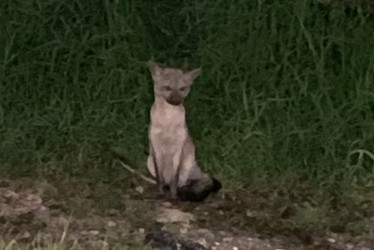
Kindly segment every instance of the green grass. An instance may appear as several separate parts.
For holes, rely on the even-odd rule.
[[[153,99],[152,82],[145,62],[152,57],[173,67],[188,62],[190,68],[202,66],[203,74],[197,80],[187,101],[189,127],[197,147],[198,159],[202,168],[214,173],[224,180],[226,186],[247,185],[259,178],[286,178],[294,183],[310,183],[316,187],[337,194],[353,183],[366,184],[374,180],[373,159],[369,157],[374,148],[374,38],[373,13],[340,7],[323,7],[315,1],[176,1],[139,1],[23,0],[17,1],[1,1],[0,16],[0,165],[1,172],[12,176],[29,175],[51,172],[86,177],[93,180],[120,184],[128,178],[128,173],[112,164],[112,157],[107,149],[119,146],[136,167],[145,171],[149,109]],[[354,150],[366,150],[369,154],[358,155]]]

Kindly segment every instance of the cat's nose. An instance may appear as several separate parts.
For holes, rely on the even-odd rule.
[[[169,97],[166,99],[168,103],[175,106],[179,105],[183,102],[183,98],[179,93],[175,92],[173,93],[171,93]]]
[[[182,100],[172,99],[168,99],[167,102],[172,105],[176,106],[181,104],[182,102]]]

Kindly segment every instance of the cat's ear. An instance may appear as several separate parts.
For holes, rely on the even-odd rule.
[[[200,69],[202,68],[197,68],[187,73],[190,78],[192,81],[196,79],[195,78],[199,76],[200,75],[202,70]]]
[[[152,77],[156,77],[161,75],[162,71],[162,67],[161,69],[153,60],[149,60],[151,61],[148,61],[148,65],[152,75]]]

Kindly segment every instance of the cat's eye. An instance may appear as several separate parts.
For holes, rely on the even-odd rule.
[[[171,91],[171,87],[167,86],[162,87],[165,89],[163,90],[170,91]]]
[[[185,91],[186,89],[186,87],[183,87],[179,88],[179,91]]]

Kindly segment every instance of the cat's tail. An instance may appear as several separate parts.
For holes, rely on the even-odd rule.
[[[178,188],[178,197],[183,201],[185,201],[200,202],[207,198],[211,193],[216,193],[222,188],[222,184],[216,178],[208,176],[207,174],[201,174],[200,178],[188,180],[188,182],[183,186]]]

